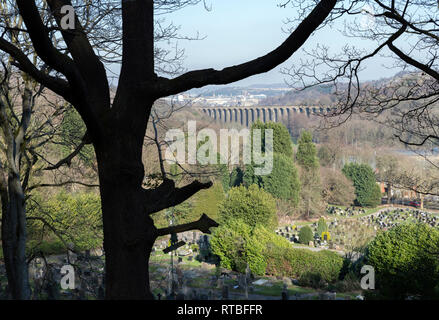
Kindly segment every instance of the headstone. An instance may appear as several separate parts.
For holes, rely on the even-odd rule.
[[[47,299],[50,300],[58,300],[59,298],[59,285],[56,281],[55,279],[53,270],[50,267],[47,272],[47,282],[46,287]]]
[[[228,285],[224,284],[222,288],[222,300],[228,300],[229,298],[229,289]]]

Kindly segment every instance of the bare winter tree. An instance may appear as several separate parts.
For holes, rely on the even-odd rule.
[[[344,21],[344,27],[342,34],[349,39],[357,39],[357,45],[346,44],[338,54],[330,46],[320,45],[314,50],[308,52],[310,59],[285,71],[292,77],[294,86],[301,88],[325,84],[334,86],[334,94],[338,96],[337,111],[324,118],[324,128],[338,126],[355,115],[384,124],[394,130],[395,137],[409,148],[416,149],[423,148],[422,155],[427,150],[437,148],[439,142],[438,85],[439,76],[438,67],[438,35],[439,17],[437,13],[437,1],[422,0],[418,1],[404,0],[371,0],[359,1],[340,1],[334,10],[335,14],[327,22]],[[372,63],[378,57],[385,60],[387,68],[403,71],[393,79],[364,83],[360,80],[367,63]],[[359,47],[359,43],[366,43],[365,47]]]
[[[145,133],[152,106],[157,99],[212,84],[226,84],[268,71],[287,60],[327,18],[336,4],[336,0],[320,0],[284,42],[277,48],[263,56],[248,62],[220,70],[211,69],[191,71],[174,78],[157,75],[154,39],[158,30],[154,13],[163,13],[197,1],[122,0],[114,12],[119,12],[121,19],[113,19],[107,26],[117,26],[121,31],[121,51],[114,51],[114,42],[97,41],[100,32],[105,32],[105,25],[88,17],[87,12],[109,7],[113,1],[85,1],[55,0],[38,1],[32,0],[16,0],[6,2],[16,9],[24,23],[17,33],[28,35],[32,42],[31,50],[39,56],[36,62],[28,59],[28,53],[13,44],[7,36],[0,39],[0,49],[9,54],[19,68],[73,105],[82,117],[97,157],[103,217],[106,270],[106,299],[153,299],[149,284],[148,262],[153,244],[158,236],[195,229],[205,232],[218,224],[206,216],[193,223],[161,229],[155,227],[150,215],[161,210],[181,203],[200,190],[211,186],[210,182],[194,181],[180,188],[175,186],[173,180],[165,179],[157,188],[143,189],[144,168],[141,157]],[[109,81],[106,70],[107,62],[105,53],[120,52],[121,68],[115,97],[111,99]],[[64,5],[75,6],[74,29],[62,29],[61,25],[64,15],[61,10]],[[1,16],[2,29],[7,29],[4,23],[7,17]],[[53,72],[47,73],[43,66],[48,66]],[[111,47],[106,50],[104,43]]]

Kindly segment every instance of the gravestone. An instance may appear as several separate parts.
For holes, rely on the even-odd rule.
[[[229,289],[228,285],[224,284],[222,288],[222,300],[228,300],[229,298]]]
[[[48,268],[47,273],[47,282],[46,286],[47,300],[58,300],[59,298],[59,285],[56,281],[55,279],[55,275],[52,269],[53,268]]]

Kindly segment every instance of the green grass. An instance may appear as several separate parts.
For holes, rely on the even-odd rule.
[[[283,283],[276,283],[271,286],[261,286],[255,285],[254,288],[255,290],[251,293],[254,294],[268,296],[279,296],[280,298],[283,288]],[[297,294],[304,294],[308,293],[315,292],[315,290],[308,288],[296,286],[293,285],[288,287],[288,292],[290,296]]]
[[[155,253],[151,254],[150,261],[152,263],[163,263],[170,264],[171,260],[171,256],[169,254],[165,254],[161,251],[156,251]],[[179,265],[180,267],[185,269],[190,268],[196,268],[201,266],[201,263],[195,259],[191,261],[189,261],[188,257],[182,257],[182,261]],[[178,257],[176,254],[174,257],[174,264],[177,265],[178,261]]]

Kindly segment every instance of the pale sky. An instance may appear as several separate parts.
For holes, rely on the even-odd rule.
[[[177,25],[181,25],[181,33],[189,36],[194,35],[198,32],[207,39],[196,41],[179,41],[179,46],[185,48],[186,52],[185,67],[189,69],[212,68],[220,69],[227,66],[241,63],[265,54],[280,45],[288,35],[283,31],[285,19],[294,15],[294,9],[290,7],[282,8],[276,6],[281,0],[206,0],[212,7],[212,11],[205,11],[203,4],[193,7],[188,7],[166,16]],[[329,45],[336,52],[348,42],[361,44],[358,40],[344,38],[336,29],[341,28],[341,24],[332,29],[326,27],[318,31],[308,39],[305,45],[307,49],[315,48],[318,43]],[[369,80],[392,76],[397,72],[393,69],[389,69],[382,66],[387,61],[379,58],[368,64],[361,80]],[[265,74],[252,77],[237,83],[241,85],[271,83],[284,83],[285,76],[279,73],[279,67]],[[280,67],[288,67],[305,55],[300,50]]]

